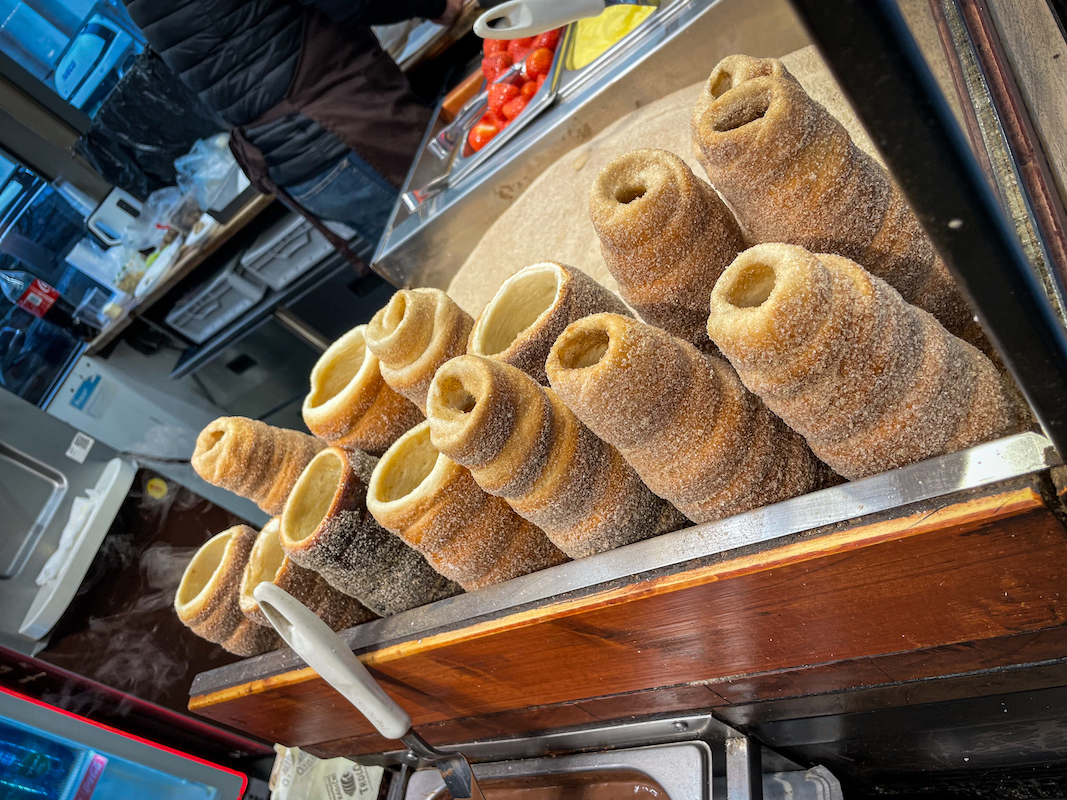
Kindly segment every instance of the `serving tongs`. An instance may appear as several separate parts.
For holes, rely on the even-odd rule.
[[[469,125],[483,115],[488,106],[488,98],[489,90],[488,86],[484,90],[467,101],[457,114],[455,119],[432,139],[428,144],[428,150],[441,160],[448,158],[462,140]],[[525,70],[525,58],[509,66],[493,83],[509,83]]]
[[[584,18],[598,16],[608,7],[617,5],[658,6],[661,0],[508,0],[483,13],[475,22],[474,31],[478,36],[487,39],[512,39],[534,36]]]
[[[265,616],[285,642],[328,683],[359,710],[384,737],[403,741],[413,755],[437,768],[451,796],[457,800],[485,800],[466,758],[460,753],[445,753],[434,748],[413,729],[410,717],[380,686],[340,637],[312,612],[289,594],[272,583],[262,582],[255,588],[253,594]]]

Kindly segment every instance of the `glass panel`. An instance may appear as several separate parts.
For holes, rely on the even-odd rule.
[[[143,37],[118,0],[91,3],[84,0],[0,0],[0,49],[69,104],[92,117],[143,48]]]

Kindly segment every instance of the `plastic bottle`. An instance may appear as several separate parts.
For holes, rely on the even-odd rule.
[[[97,334],[97,330],[74,317],[75,307],[68,301],[52,286],[24,271],[6,271],[0,271],[0,290],[8,300],[20,308],[48,322],[66,329],[85,341],[90,341]]]

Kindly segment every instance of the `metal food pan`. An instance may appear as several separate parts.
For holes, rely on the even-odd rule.
[[[457,149],[451,170],[449,184],[454,186],[487,159],[500,149],[539,114],[553,103],[557,96],[563,72],[564,54],[569,52],[576,27],[573,23],[566,26],[555,52],[552,65],[542,89],[536,94],[521,114],[479,151],[473,151],[466,140],[470,131],[479,120],[474,120],[463,132],[462,144]]]

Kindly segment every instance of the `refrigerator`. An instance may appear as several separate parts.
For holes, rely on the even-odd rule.
[[[238,800],[243,796],[248,780],[245,775],[72,714],[0,687],[0,797],[4,800],[127,800],[131,798],[151,798],[155,800]]]

